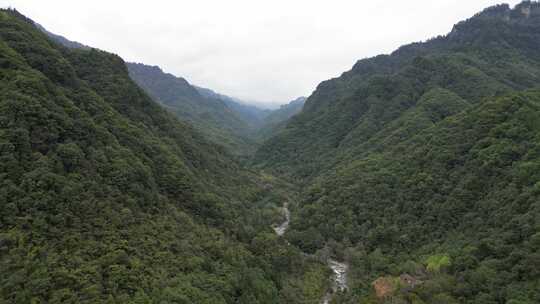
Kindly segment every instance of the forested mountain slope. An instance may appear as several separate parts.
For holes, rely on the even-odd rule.
[[[307,190],[300,209],[294,215],[288,239],[307,251],[312,252],[336,241],[342,245],[334,246],[343,250],[352,266],[351,277],[362,291],[353,297],[369,296],[370,283],[380,276],[397,276],[408,272],[427,283],[419,288],[393,295],[398,299],[419,296],[425,303],[440,303],[442,297],[465,303],[507,303],[511,299],[524,301],[519,303],[536,303],[540,298],[540,170],[540,91],[529,91],[486,100],[468,110],[447,118],[394,145],[338,165],[332,171],[317,178]],[[428,258],[438,256],[448,257],[449,263],[441,273],[430,272]]]
[[[147,65],[140,63],[126,63],[131,77],[141,87],[155,100],[178,116],[181,120],[189,122],[197,129],[213,141],[222,145],[229,149],[232,153],[240,155],[252,154],[256,146],[253,141],[253,132],[261,126],[263,119],[272,111],[260,109],[254,106],[244,105],[237,99],[216,93],[212,90],[191,85],[186,79],[163,72],[160,67]],[[53,40],[68,48],[85,49],[91,49],[89,47],[48,31],[41,25],[35,23],[36,26]]]
[[[269,140],[258,150],[255,161],[258,166],[296,179],[305,186],[302,201],[292,213],[291,228],[285,237],[308,252],[333,249],[336,256],[350,263],[350,290],[334,299],[339,303],[540,303],[540,130],[540,3],[524,2],[512,9],[506,5],[491,7],[468,20],[458,23],[450,34],[424,42],[405,46],[393,53],[359,61],[352,70],[335,79],[323,82],[307,100],[302,112],[294,117],[281,132]]]
[[[490,8],[470,19],[456,25],[450,34],[432,39],[424,43],[417,43],[402,47],[390,55],[383,55],[359,61],[352,69],[338,78],[323,82],[308,99],[301,114],[294,117],[284,131],[270,140],[257,152],[256,161],[261,166],[302,178],[316,175],[323,170],[333,166],[338,155],[348,153],[356,155],[385,140],[384,128],[415,107],[424,95],[435,89],[440,88],[455,94],[469,104],[479,103],[484,97],[499,95],[510,91],[534,87],[540,83],[540,18],[536,3],[525,3],[513,10],[505,5]]]
[[[247,122],[250,127],[251,131],[259,129],[268,115],[274,111],[267,109],[262,109],[256,106],[248,104],[246,102],[236,98],[221,94],[209,89],[195,86],[195,87],[199,92],[202,95],[209,98],[217,99],[222,101],[244,121]]]
[[[238,165],[221,146],[211,143],[149,98],[130,78],[124,62],[118,56],[93,49],[68,49],[52,41],[29,20],[14,10],[0,10],[0,303],[311,303],[321,297],[325,287],[326,269],[276,237],[269,227],[276,213],[272,201],[285,198],[271,196],[272,181],[250,173]]]
[[[287,104],[280,106],[280,108],[273,111],[266,117],[265,117],[261,127],[258,131],[258,138],[262,139],[266,139],[276,134],[285,127],[289,119],[295,115],[301,112],[305,102],[306,98],[304,97],[300,97],[292,101]]]
[[[275,110],[264,110],[252,105],[243,104],[240,100],[217,93],[209,89],[191,85],[185,79],[164,72],[158,67],[135,63],[127,63],[128,68],[131,78],[151,96],[166,108],[176,114],[180,119],[191,123],[211,140],[224,146],[236,155],[251,156],[262,141],[280,131],[290,118],[301,111],[306,98],[301,97]]]
[[[147,92],[152,98],[177,115],[181,120],[189,122],[213,141],[223,145],[236,154],[248,154],[254,147],[249,138],[252,126],[237,113],[228,107],[222,99],[214,97],[201,95],[197,88],[188,83],[185,79],[163,72],[159,67],[133,63],[127,63],[129,73],[133,80]]]
[[[140,86],[155,100],[174,113],[182,120],[190,123],[211,140],[224,146],[234,154],[244,156],[252,155],[261,141],[273,135],[283,128],[287,120],[302,109],[305,98],[301,97],[275,110],[263,109],[246,103],[236,98],[217,93],[210,89],[191,85],[186,79],[163,72],[161,68],[140,63],[126,63],[131,78]],[[87,49],[91,48],[78,42],[70,40],[62,36],[50,32],[35,22],[36,27],[46,34],[53,40],[68,48]]]

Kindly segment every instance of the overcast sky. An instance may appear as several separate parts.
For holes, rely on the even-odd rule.
[[[357,60],[392,51],[401,45],[447,33],[457,21],[466,19],[486,7],[503,2],[490,0],[420,0],[398,1],[355,0],[351,1],[285,0],[259,1],[255,0],[131,1],[94,0],[90,1],[62,0],[0,0],[0,5],[14,7],[52,32],[82,43],[118,54],[126,60],[160,66],[167,72],[183,77],[193,84],[210,88],[221,93],[252,101],[278,103],[285,103],[299,96],[308,96],[321,81],[334,77],[351,68]],[[513,6],[520,1],[505,1]]]

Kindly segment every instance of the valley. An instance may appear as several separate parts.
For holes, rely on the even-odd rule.
[[[14,9],[0,10],[0,272],[0,303],[73,303],[330,304],[540,304],[540,3],[527,0],[515,6],[497,4],[457,23],[448,34],[401,47],[390,54],[360,60],[340,76],[321,82],[309,97],[300,97],[276,109],[264,109],[196,85],[155,65],[125,62],[120,56],[55,35]]]

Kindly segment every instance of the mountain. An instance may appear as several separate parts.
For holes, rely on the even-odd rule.
[[[287,192],[274,190],[276,183],[268,176],[261,176],[243,168],[221,146],[210,142],[201,134],[156,103],[131,80],[125,62],[118,56],[94,49],[69,49],[53,41],[29,20],[14,10],[0,10],[0,274],[0,303],[312,303],[321,298],[326,286],[327,268],[276,236],[269,226],[280,216],[276,205],[286,199]]]
[[[527,1],[512,8],[507,5],[493,6],[454,26],[449,34],[402,47],[390,54],[361,60],[339,77],[322,82],[312,95],[271,113],[247,106],[235,99],[189,84],[186,80],[142,64],[126,64],[119,56],[79,45],[48,32],[14,10],[0,10],[0,282],[0,303],[319,303],[323,303],[484,304],[527,304],[540,302],[540,3]],[[266,139],[253,156],[251,169],[238,162],[238,155],[248,155],[258,146],[256,130],[267,123],[260,133]],[[270,228],[282,221],[276,233]]]
[[[255,148],[251,134],[253,130],[259,127],[262,120],[270,111],[260,109],[254,106],[243,104],[240,100],[216,93],[209,89],[202,88],[191,85],[184,78],[163,72],[160,67],[136,63],[127,63],[131,78],[153,98],[169,110],[176,114],[181,120],[191,123],[211,140],[228,148],[233,154],[240,155],[252,154]],[[68,48],[81,49],[92,49],[78,42],[72,41],[62,36],[50,32],[38,23],[33,24],[53,40]]]
[[[55,34],[50,32],[43,27],[43,26],[39,24],[34,22],[34,25],[51,39],[64,46],[68,48],[81,49],[91,49],[91,47],[85,45],[75,41],[72,41],[60,35]]]
[[[199,90],[184,79],[164,72],[159,67],[136,63],[128,63],[127,65],[131,78],[153,98],[184,121],[190,122],[196,128],[206,135],[210,140],[223,145],[237,155],[247,154],[252,151],[254,146],[249,138],[251,127],[248,122],[244,121],[241,116],[229,108],[223,100],[214,96],[200,94]]]
[[[494,6],[456,25],[448,35],[404,46],[392,53],[358,61],[351,70],[334,79],[322,82],[307,100],[302,112],[293,117],[282,130],[265,142],[255,155],[255,163],[259,168],[289,177],[303,185],[301,200],[292,214],[290,230],[284,236],[308,253],[332,248],[335,256],[350,263],[349,292],[338,294],[334,300],[338,303],[535,303],[540,301],[540,121],[540,3],[526,1],[511,9],[508,5]]]
[[[288,239],[310,253],[325,246],[335,246],[351,265],[350,284],[362,291],[355,295],[345,295],[351,301],[370,297],[371,283],[378,278],[397,278],[404,275],[412,275],[424,284],[414,289],[394,294],[393,299],[419,298],[426,303],[489,303],[519,301],[534,303],[539,298],[538,287],[540,254],[540,153],[540,123],[540,90],[532,90],[488,99],[468,110],[450,116],[404,140],[360,157],[352,157],[316,179],[306,190],[305,198],[292,221]],[[447,259],[442,270],[430,270],[430,260]],[[408,120],[408,125],[415,125],[415,121]]]
[[[432,39],[424,43],[416,43],[402,47],[390,55],[383,55],[358,61],[351,70],[345,73],[341,77],[322,82],[314,93],[308,98],[301,114],[294,117],[284,132],[267,142],[258,152],[258,163],[278,170],[282,168],[295,176],[308,177],[329,168],[334,164],[327,159],[336,159],[335,154],[362,145],[376,135],[386,126],[408,110],[414,107],[423,94],[434,88],[440,87],[453,92],[473,105],[484,98],[536,86],[539,82],[538,35],[535,31],[537,19],[534,11],[527,15],[521,12],[521,6],[513,10],[506,5],[490,8],[471,19],[457,24],[450,34]]]
[[[239,99],[220,94],[213,91],[209,89],[200,87],[196,87],[200,94],[208,98],[211,98],[221,100],[233,111],[241,118],[246,122],[247,122],[252,130],[255,130],[261,127],[264,119],[272,112],[271,110],[263,109],[253,105],[251,105]]]
[[[263,139],[267,139],[280,131],[285,127],[289,119],[295,115],[301,112],[307,97],[300,97],[296,99],[285,105],[280,106],[280,108],[271,112],[268,116],[265,117],[262,126],[258,132],[258,136]]]
[[[275,110],[263,109],[245,102],[240,99],[217,93],[210,89],[191,85],[186,79],[163,72],[160,67],[147,65],[140,63],[127,63],[128,69],[133,80],[140,86],[153,98],[169,110],[176,114],[181,120],[191,123],[211,140],[224,146],[235,155],[246,156],[253,154],[261,139],[267,138],[278,131],[290,117],[300,111],[305,98],[301,97],[287,105]],[[68,48],[81,49],[92,49],[87,46],[50,32],[38,23],[33,24],[53,40]]]
[[[306,98],[301,97],[275,110],[264,110],[252,105],[247,104],[241,100],[217,93],[212,90],[192,85],[183,78],[163,72],[159,67],[136,63],[127,63],[128,68],[131,78],[155,100],[174,113],[182,120],[191,123],[211,140],[224,146],[235,154],[242,156],[250,156],[254,153],[261,140],[269,137],[280,130],[288,119],[301,111]]]

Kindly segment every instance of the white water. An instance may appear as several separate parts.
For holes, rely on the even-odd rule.
[[[332,287],[331,291],[326,294],[322,301],[323,304],[328,304],[330,301],[334,293],[348,289],[347,282],[347,277],[348,265],[344,263],[339,262],[329,258],[328,263],[329,267],[333,270],[332,281]],[[273,228],[278,236],[283,236],[289,226],[290,222],[290,212],[288,208],[288,202],[286,202],[281,209],[285,216],[285,221],[278,226]]]
[[[347,277],[348,265],[331,259],[329,259],[328,262],[329,267],[333,270],[332,281],[332,288],[331,292],[328,292],[323,299],[322,304],[328,304],[331,299],[333,294],[337,292],[346,290],[348,288],[347,283]]]
[[[282,237],[288,228],[290,221],[290,212],[288,208],[288,202],[286,202],[281,209],[285,216],[285,220],[282,224],[277,227],[274,227],[274,229],[277,235]]]
[[[348,266],[347,264],[338,262],[334,260],[330,259],[329,261],[329,265],[332,270],[333,270],[334,274],[334,283],[335,283],[333,287],[334,292],[341,291],[343,291],[347,289],[347,276]]]

